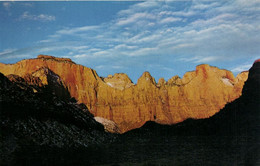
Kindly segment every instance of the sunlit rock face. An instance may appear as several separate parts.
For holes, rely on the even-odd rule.
[[[113,75],[115,76],[109,75],[107,76],[109,77],[104,78],[103,81],[108,85],[116,89],[123,90],[126,88],[128,88],[134,85],[130,79],[126,74],[122,73],[117,73],[115,74]]]
[[[60,77],[60,84],[64,84],[71,96],[76,98],[80,102],[86,104],[90,111],[94,116],[101,117],[105,119],[113,121],[119,129],[118,132],[122,133],[141,126],[147,121],[154,121],[161,124],[173,124],[181,122],[188,118],[192,118],[196,119],[207,118],[215,114],[228,103],[232,101],[240,96],[245,81],[247,80],[248,72],[242,72],[235,77],[230,71],[220,69],[205,64],[197,66],[195,71],[187,72],[182,78],[175,76],[167,81],[160,79],[157,84],[155,80],[148,72],[144,72],[135,86],[126,74],[120,74],[110,75],[106,78],[99,77],[95,70],[76,64],[68,58],[58,58],[50,56],[41,55],[34,59],[23,60],[14,64],[0,64],[0,71],[5,75],[15,74],[24,78],[29,74],[35,73],[38,69],[47,68]]]

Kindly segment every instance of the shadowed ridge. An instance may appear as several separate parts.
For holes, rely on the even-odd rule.
[[[37,92],[32,91],[35,85],[26,84],[22,78],[14,77],[16,80],[11,81],[0,72],[0,113],[1,143],[0,145],[1,165],[50,165],[48,163],[56,165],[61,165],[57,163],[67,163],[74,162],[77,160],[70,161],[65,157],[66,153],[73,154],[74,149],[75,150],[85,149],[93,145],[97,146],[105,142],[109,142],[112,137],[109,133],[105,133],[102,125],[95,121],[93,115],[88,110],[84,104],[77,104],[76,99],[64,100],[57,96],[55,92],[50,88],[50,84],[39,87]],[[56,160],[61,156],[65,161]],[[15,82],[20,79],[23,82]],[[72,163],[68,165],[74,165]],[[88,156],[83,157],[88,158]]]

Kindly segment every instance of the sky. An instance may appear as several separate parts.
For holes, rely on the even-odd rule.
[[[120,73],[126,73],[135,84],[144,71],[149,71],[156,80],[163,77],[167,80],[176,75],[182,77],[185,72],[195,70],[196,66],[202,64],[208,64],[224,69],[230,70],[236,75],[240,72],[249,69],[255,60],[260,58],[260,0],[215,0],[165,0],[155,1],[59,1],[54,2],[46,1],[4,1],[0,2],[0,63],[15,63],[23,59],[34,58],[41,54],[70,58],[76,63],[95,69],[99,76],[105,77],[109,74]]]

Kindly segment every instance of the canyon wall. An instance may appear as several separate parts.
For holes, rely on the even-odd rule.
[[[73,97],[87,106],[92,114],[97,117],[101,117],[115,122],[118,127],[118,131],[122,133],[141,126],[147,121],[154,121],[161,124],[173,124],[184,121],[185,119],[192,118],[196,119],[207,118],[215,114],[228,103],[239,97],[241,94],[244,83],[247,80],[248,72],[242,72],[235,77],[230,71],[220,69],[205,64],[197,66],[195,71],[188,72],[181,78],[175,76],[166,81],[162,78],[156,83],[155,79],[151,76],[149,72],[145,72],[138,80],[137,84],[133,84],[126,74],[120,74],[110,75],[106,78],[99,77],[95,70],[76,64],[68,58],[58,58],[50,56],[40,55],[35,59],[31,59],[23,60],[14,64],[4,64],[0,63],[0,72],[7,76],[13,74],[23,77],[30,75],[39,76],[35,72],[43,68],[47,68],[58,75],[62,79],[62,83]]]

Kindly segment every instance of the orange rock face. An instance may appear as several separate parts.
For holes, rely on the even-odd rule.
[[[132,86],[133,85],[134,85],[130,79],[126,74],[122,73],[117,73],[115,74],[113,75],[115,76],[109,75],[108,76],[108,77],[103,79],[104,82],[108,85],[116,89],[123,90],[126,88],[128,88]]]
[[[95,71],[89,68],[76,64],[69,59],[41,55],[36,59],[23,60],[15,64],[0,64],[0,72],[6,75],[14,74],[23,77],[34,72],[43,67],[47,68],[59,75],[71,95],[86,105],[94,116],[101,117],[115,122],[121,133],[142,126],[145,122],[150,120],[163,124],[174,124],[183,121],[188,118],[192,118],[197,119],[210,117],[220,110],[227,103],[232,101],[240,96],[244,83],[248,77],[248,72],[242,72],[236,77],[229,71],[220,69],[207,65],[201,65],[197,66],[195,71],[187,72],[182,79],[177,76],[173,77],[166,82],[164,79],[160,79],[157,84],[152,76],[148,72],[144,72],[135,86],[126,74],[119,74],[111,75],[106,78],[100,78]],[[37,73],[33,75],[37,78]]]

